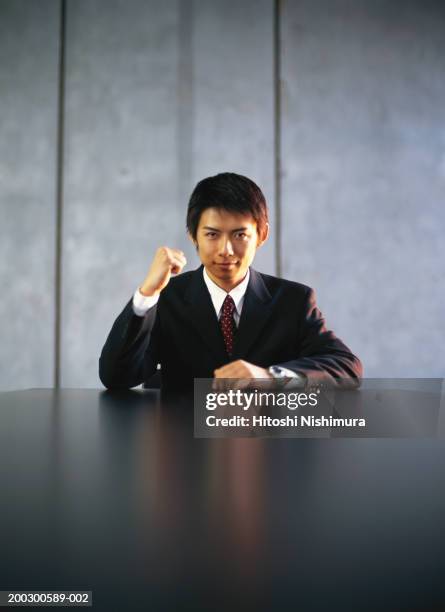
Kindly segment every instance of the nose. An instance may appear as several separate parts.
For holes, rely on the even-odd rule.
[[[233,247],[230,238],[222,237],[221,251],[221,255],[226,256],[232,256],[234,253]]]

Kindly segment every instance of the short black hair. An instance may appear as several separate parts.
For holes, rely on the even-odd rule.
[[[257,230],[260,234],[268,221],[268,209],[264,195],[259,187],[251,179],[235,173],[225,172],[201,180],[196,186],[191,195],[188,205],[186,224],[189,234],[196,240],[197,230],[202,212],[208,208],[214,207],[237,213],[250,213],[257,224]]]

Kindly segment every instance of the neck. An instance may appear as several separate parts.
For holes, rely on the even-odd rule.
[[[246,273],[241,279],[235,281],[229,282],[230,281],[225,282],[222,280],[215,277],[214,276],[207,268],[205,268],[208,275],[211,280],[219,287],[228,293],[237,286],[246,278],[247,272]]]

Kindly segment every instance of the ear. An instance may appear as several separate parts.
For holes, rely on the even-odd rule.
[[[270,228],[269,223],[266,223],[262,229],[262,233],[258,233],[257,248],[258,248],[268,240]]]

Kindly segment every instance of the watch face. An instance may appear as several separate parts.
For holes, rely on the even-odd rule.
[[[270,369],[270,373],[276,378],[284,378],[285,376],[285,375],[283,371],[280,367],[276,366],[272,366]]]

